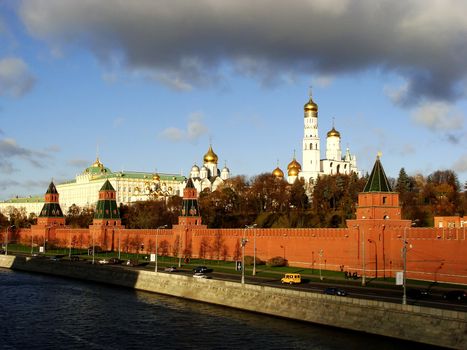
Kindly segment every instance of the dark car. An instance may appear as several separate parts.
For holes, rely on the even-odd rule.
[[[430,295],[429,290],[425,289],[421,289],[411,288],[412,289],[408,289],[406,293],[407,297],[413,299],[422,299],[426,298]]]
[[[459,301],[467,301],[467,292],[466,292],[462,290],[454,290],[450,291],[443,293],[442,297],[444,300]]]
[[[327,288],[324,290],[324,294],[333,295],[342,296],[346,296],[348,293],[344,290],[340,288],[329,287],[331,288]]]
[[[206,273],[213,272],[213,269],[209,268],[208,268],[205,266],[198,266],[193,269],[194,274],[195,273]]]
[[[124,261],[123,260],[116,258],[111,258],[109,259],[108,260],[108,264],[120,264]]]
[[[79,261],[80,260],[79,256],[75,255],[73,255],[70,257],[70,261]]]

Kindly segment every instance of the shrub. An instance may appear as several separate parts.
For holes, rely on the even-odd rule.
[[[287,260],[280,256],[276,256],[268,260],[266,264],[269,266],[274,267],[287,266]]]
[[[252,256],[246,256],[244,257],[245,261],[245,266],[249,266],[253,265],[254,261],[254,257]],[[256,265],[263,265],[266,263],[258,257],[256,257]]]

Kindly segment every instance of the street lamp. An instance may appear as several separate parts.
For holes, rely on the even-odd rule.
[[[94,235],[94,229],[92,232],[92,264],[96,263],[95,262],[95,250]]]
[[[404,227],[403,248],[402,246],[403,264],[403,293],[402,304],[405,305],[407,304],[406,287],[407,257],[407,228],[409,228],[415,225],[415,222],[412,222],[411,225],[412,226]]]
[[[253,268],[252,275],[255,276],[256,274],[256,230],[253,231],[254,235],[254,244],[253,261]],[[250,225],[245,225],[245,230],[254,228],[258,225],[257,224],[254,224]],[[242,263],[242,272],[243,270],[243,261]]]
[[[369,239],[368,240],[369,243],[374,243],[375,247],[375,278],[377,278],[378,269],[377,260],[377,244],[375,240]]]
[[[248,225],[246,225],[243,233],[243,237],[241,241],[242,253],[242,271],[241,280],[242,286],[245,282],[245,247],[248,241],[248,240],[246,237],[246,231],[248,227]]]
[[[322,273],[321,259],[323,255],[324,252],[323,249],[320,249],[319,254],[319,270],[320,280],[323,280]]]
[[[156,236],[156,246],[155,263],[155,272],[157,272],[158,268],[158,240],[159,230],[167,227],[167,225],[164,225],[157,227]]]
[[[15,225],[10,225],[12,226],[8,226],[6,231],[5,244],[5,255],[8,255],[8,240],[9,236],[8,233],[10,229],[15,227]]]

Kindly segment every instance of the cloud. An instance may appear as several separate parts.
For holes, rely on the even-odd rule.
[[[203,122],[203,115],[200,113],[193,113],[189,118],[186,130],[178,129],[180,128],[170,127],[162,131],[160,135],[164,138],[171,141],[176,142],[187,140],[191,142],[195,141],[208,132],[208,128]]]
[[[20,58],[8,57],[0,60],[0,96],[9,96],[18,97],[22,96],[32,89],[35,83],[35,77],[30,73],[26,64]]]
[[[105,66],[114,65],[116,60],[130,70],[146,73],[154,79],[175,89],[183,89],[220,83],[228,71],[257,79],[264,85],[290,81],[290,77],[307,75],[328,76],[366,71],[374,68],[397,74],[407,81],[406,89],[400,92],[399,101],[407,105],[433,99],[450,101],[463,97],[462,85],[467,77],[467,48],[465,44],[467,25],[464,15],[467,11],[467,2],[457,0],[407,1],[339,0],[298,0],[291,2],[259,0],[253,2],[200,0],[195,2],[176,0],[113,1],[110,11],[109,2],[98,0],[77,1],[73,0],[23,0],[19,15],[31,34],[48,42],[51,47],[60,47],[65,51],[70,46],[81,46],[91,51]]]
[[[15,186],[19,186],[20,184],[20,183],[14,180],[3,180],[1,181],[0,182],[0,190],[5,190]]]
[[[467,172],[467,154],[464,154],[453,164],[452,169],[457,172],[462,173]]]
[[[68,164],[74,167],[80,168],[84,168],[89,166],[89,162],[88,160],[78,159],[73,159],[68,161]]]
[[[462,113],[449,104],[442,102],[431,102],[425,103],[413,111],[411,117],[414,122],[427,128],[433,131],[447,131],[462,129],[464,117]]]
[[[5,138],[0,140],[0,172],[9,173],[16,171],[12,164],[11,159],[17,157],[27,161],[35,167],[38,168],[44,168],[43,159],[51,157],[46,153],[47,152],[30,150],[26,148],[19,146],[14,139]]]

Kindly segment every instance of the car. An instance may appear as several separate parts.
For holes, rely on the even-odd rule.
[[[198,266],[193,269],[194,274],[195,273],[206,273],[213,272],[213,269],[209,268],[208,268],[205,266]]]
[[[331,288],[327,288],[324,290],[324,294],[332,295],[343,296],[347,296],[348,294],[346,291],[340,288],[330,287]]]
[[[134,266],[138,266],[138,261],[136,260],[130,260],[130,259],[126,261],[122,264],[124,265],[134,267]]]
[[[451,291],[450,291],[443,293],[442,297],[444,300],[459,301],[467,301],[467,292],[462,290],[453,290]]]
[[[169,272],[174,272],[178,271],[176,267],[174,266],[169,266],[171,267],[166,267],[164,270],[164,271]]]
[[[115,258],[109,258],[108,261],[109,264],[121,264],[123,261],[121,259]]]
[[[430,295],[429,290],[425,289],[421,289],[411,288],[406,291],[406,295],[408,298],[415,299],[421,299],[426,298]]]
[[[288,273],[284,275],[285,276],[281,279],[281,283],[283,284],[287,283],[288,284],[300,284],[301,282],[301,275],[296,273]]]
[[[59,261],[62,259],[58,256],[53,256],[49,258],[51,259],[49,260],[54,261]]]
[[[73,255],[70,257],[70,261],[79,261],[80,260],[79,256],[75,255]]]
[[[211,277],[203,273],[196,273],[192,276],[195,278],[204,279],[210,279]]]
[[[104,258],[105,259],[101,259],[97,262],[102,265],[109,264],[109,260]]]

